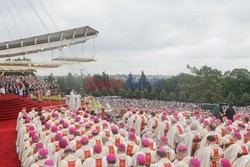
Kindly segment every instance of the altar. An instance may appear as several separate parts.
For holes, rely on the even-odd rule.
[[[69,106],[71,110],[72,109],[79,109],[77,108],[81,107],[81,98],[80,100],[81,96],[82,95],[74,95],[70,94],[72,95],[66,95],[65,98],[65,104]]]

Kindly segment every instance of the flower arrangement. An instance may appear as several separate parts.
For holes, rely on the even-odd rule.
[[[64,97],[52,96],[44,96],[43,99],[45,101],[63,101],[66,99]],[[33,100],[37,100],[37,97],[35,96],[33,96],[29,99]]]

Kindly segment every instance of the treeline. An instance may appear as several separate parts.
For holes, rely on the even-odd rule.
[[[190,74],[182,73],[167,79],[157,79],[149,80],[142,70],[140,78],[133,78],[131,72],[125,80],[113,80],[109,75],[104,72],[101,74],[97,74],[89,78],[76,77],[69,73],[68,76],[64,77],[53,78],[53,76],[49,76],[52,83],[56,79],[58,84],[63,92],[66,92],[73,89],[81,93],[87,93],[88,95],[99,96],[119,96],[129,98],[141,98],[165,100],[188,102],[202,103],[206,102],[211,103],[228,102],[232,102],[236,105],[241,106],[245,106],[250,105],[250,72],[246,69],[235,69],[231,71],[227,71],[224,73],[217,69],[213,69],[207,66],[204,66],[199,69],[195,67],[186,66],[190,70]]]

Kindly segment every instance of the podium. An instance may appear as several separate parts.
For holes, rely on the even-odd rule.
[[[81,107],[81,99],[80,101],[81,95],[73,95],[73,97],[69,96],[71,95],[66,95],[65,98],[65,104],[69,106],[71,110],[72,109],[76,109],[80,107]]]

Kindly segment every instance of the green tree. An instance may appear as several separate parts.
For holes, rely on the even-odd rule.
[[[111,96],[115,96],[116,95],[116,91],[115,93],[114,89],[110,89],[108,92],[109,95]]]
[[[155,99],[158,98],[158,95],[156,90],[154,89],[152,89],[150,93],[150,97],[151,99]]]
[[[137,98],[142,98],[142,92],[137,88],[134,93],[136,99]]]
[[[141,90],[148,89],[149,93],[151,90],[151,86],[149,80],[147,79],[145,73],[144,75],[144,71],[141,71],[141,75],[139,81],[138,79],[137,86],[139,90]]]
[[[105,89],[100,89],[101,95],[103,96],[107,96],[108,94],[108,93],[107,89],[103,88]]]
[[[109,80],[109,75],[104,72],[106,71],[103,71],[101,77],[101,78],[103,81],[105,85],[106,85],[108,78]]]
[[[231,102],[235,103],[236,101],[236,97],[233,92],[230,92],[228,95],[228,97],[226,99],[227,102]]]
[[[136,84],[134,80],[133,75],[130,73],[128,76],[127,81],[126,79],[127,86],[126,84],[128,90],[129,89],[135,90],[136,86]]]
[[[134,96],[134,91],[133,93],[132,89],[128,89],[126,95],[128,98],[133,98]]]
[[[174,101],[176,98],[176,94],[173,92],[171,92],[168,98],[169,100]]]
[[[66,78],[66,81],[67,85],[71,91],[72,90],[75,89],[73,90],[78,90],[79,88],[79,84],[78,84],[76,79],[70,72]]]
[[[143,98],[150,98],[150,95],[147,89],[144,89],[143,92]]]
[[[182,90],[179,94],[179,98],[178,96],[179,101],[183,102],[187,101],[187,98],[185,92]]]
[[[98,85],[99,79],[103,81],[103,85],[99,84],[101,90],[88,89],[86,88],[87,80],[77,76],[73,76],[70,72],[66,77],[60,77],[56,78],[61,91],[66,92],[67,89],[82,90],[84,89],[89,94],[97,96],[114,95],[118,95],[122,97],[137,98],[159,99],[164,100],[175,100],[191,102],[199,102],[201,103],[206,102],[217,103],[221,101],[232,102],[236,105],[249,105],[250,97],[250,72],[246,69],[235,69],[231,71],[227,71],[222,75],[220,70],[205,66],[199,68],[187,66],[191,73],[189,74],[182,73],[178,75],[167,78],[162,81],[160,87],[156,87],[156,83],[150,83],[143,71],[142,72],[140,78],[137,83],[134,82],[133,75],[130,73],[126,82],[114,82],[114,90],[102,89],[103,87],[107,85],[107,80],[109,79],[109,75],[104,72],[101,74],[95,74],[96,81],[95,84]],[[26,73],[4,73],[7,75],[26,75]],[[46,77],[51,83],[55,78],[51,75]],[[130,80],[133,84],[127,84]],[[22,61],[20,58],[15,61]],[[127,76],[121,76],[122,79]],[[119,84],[121,86],[117,88]],[[166,92],[172,92],[169,94]]]
[[[250,105],[250,96],[247,92],[243,94],[240,100],[240,104],[246,106]]]
[[[221,84],[222,86],[222,96],[227,99],[227,95],[231,92],[235,95],[235,104],[237,105],[241,105],[242,99],[243,94],[246,93],[250,94],[250,72],[246,69],[233,69],[235,70],[225,72],[224,74],[224,78]]]
[[[167,93],[165,89],[162,89],[160,93],[159,98],[161,100],[167,100],[168,98],[168,97]]]
[[[98,97],[99,97],[101,93],[100,92],[98,89],[95,89],[92,93],[93,96]]]
[[[62,92],[66,93],[67,89],[67,84],[64,77],[58,77],[58,84]]]
[[[47,80],[50,84],[54,84],[54,79],[56,78],[54,78],[52,73],[48,76]]]
[[[119,96],[124,97],[126,96],[126,90],[124,89],[120,89],[118,93]]]
[[[194,76],[194,78],[191,83],[192,83],[193,87],[192,93],[190,96],[191,98],[195,98],[194,99],[190,99],[194,102],[216,102],[221,101],[222,98],[221,93],[221,87],[222,75],[220,70],[214,69],[210,68],[212,67],[204,66],[199,69],[198,69],[195,67],[190,67],[188,64],[188,68]]]

